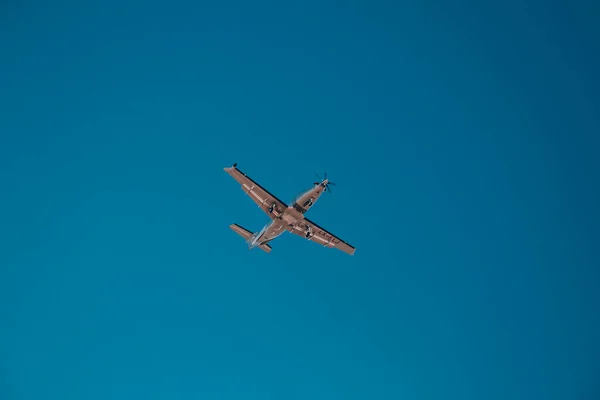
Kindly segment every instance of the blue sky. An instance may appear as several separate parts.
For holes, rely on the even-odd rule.
[[[598,6],[590,2],[408,2],[164,2],[8,2],[0,6],[0,393],[2,399],[418,399],[591,399],[599,396],[600,350],[598,243],[600,165]],[[234,222],[258,231],[268,220],[222,169],[234,163],[281,199],[290,202],[325,170],[338,185],[310,211],[310,218],[358,248],[354,257],[287,235],[274,241],[272,254],[251,250],[227,226]]]

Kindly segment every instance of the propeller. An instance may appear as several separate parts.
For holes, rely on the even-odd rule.
[[[327,174],[325,171],[324,176],[324,178],[321,178],[319,175],[315,173],[315,175],[320,181],[321,182],[316,182],[313,184],[318,185],[320,184],[327,179]],[[325,191],[327,191],[331,193],[331,190],[330,185],[333,186],[337,185],[333,182],[327,182],[329,183],[325,184]]]

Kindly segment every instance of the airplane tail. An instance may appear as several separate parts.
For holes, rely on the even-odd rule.
[[[232,224],[231,223],[230,228],[239,235],[241,236],[249,243],[250,239],[252,238],[253,234],[252,232],[236,224]],[[271,247],[267,244],[263,244],[258,246],[260,249],[268,253],[271,251]]]

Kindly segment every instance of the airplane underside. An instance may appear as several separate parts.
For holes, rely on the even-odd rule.
[[[267,252],[272,250],[268,243],[287,231],[329,248],[336,248],[353,256],[355,248],[346,242],[337,237],[310,220],[304,215],[317,201],[323,193],[331,190],[329,185],[334,185],[325,175],[324,179],[319,178],[319,182],[314,182],[313,187],[297,197],[292,204],[288,205],[276,197],[237,168],[237,164],[223,169],[241,185],[241,189],[256,203],[258,207],[270,217],[271,221],[258,232],[254,233],[236,224],[231,224],[230,228],[244,238],[250,248],[258,247]]]

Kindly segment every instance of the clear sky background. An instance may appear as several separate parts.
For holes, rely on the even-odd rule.
[[[0,7],[0,400],[75,399],[599,399],[600,391],[599,163],[600,9],[597,2],[363,1],[244,2],[158,1],[43,2],[7,0]],[[274,241],[272,254],[251,250],[227,226],[234,221],[256,232],[269,220],[222,169],[233,163],[288,203],[326,170],[337,186],[308,213],[310,218],[358,248],[353,257],[286,234]]]

